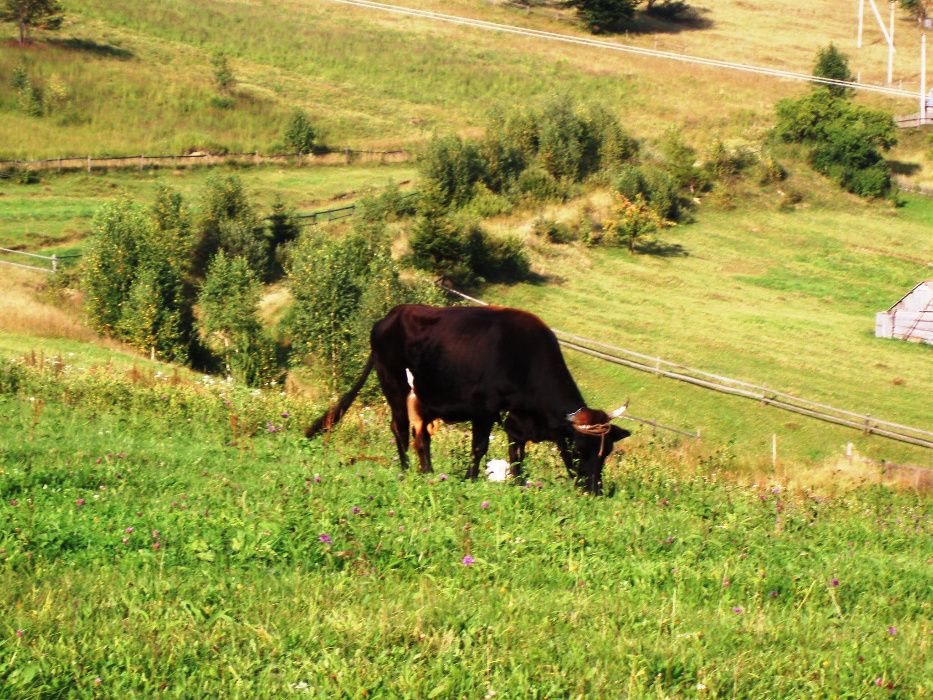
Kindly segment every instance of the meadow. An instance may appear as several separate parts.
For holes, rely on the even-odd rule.
[[[0,46],[0,72],[6,74],[23,60],[40,82],[62,84],[67,96],[60,114],[36,119],[15,112],[12,87],[0,84],[0,133],[18,134],[0,149],[0,157],[31,158],[92,154],[176,153],[192,147],[267,152],[280,142],[287,117],[296,106],[308,111],[325,144],[376,148],[418,145],[437,132],[476,130],[492,106],[534,101],[555,92],[583,101],[598,99],[614,107],[634,134],[655,140],[671,125],[678,125],[689,139],[703,145],[712,132],[724,139],[753,142],[772,125],[774,102],[805,89],[792,82],[467,29],[328,3],[290,0],[284,9],[263,4],[215,0],[195,4],[170,0],[153,9],[130,2],[86,2],[73,9],[59,38],[23,52],[10,45]],[[617,38],[621,43],[810,73],[817,50],[833,42],[849,55],[853,72],[866,82],[882,83],[887,59],[877,27],[867,26],[864,48],[855,50],[854,8],[827,1],[802,4],[796,0],[770,0],[766,3],[711,2],[700,6],[703,22],[697,26],[657,24]],[[551,7],[525,11],[504,3],[420,1],[410,6],[563,33],[584,35],[569,13]],[[908,86],[918,83],[918,36],[912,19],[898,16],[895,81]],[[234,109],[217,108],[211,59],[225,52],[238,79]],[[902,114],[916,109],[915,101],[868,97],[862,99]],[[170,84],[160,78],[167,69],[173,76]],[[819,32],[810,30],[818,17]]]
[[[778,479],[738,484],[713,459],[694,472],[658,452],[639,451],[609,462],[609,498],[583,497],[568,483],[550,450],[535,451],[525,486],[462,482],[468,435],[449,427],[437,439],[437,474],[399,476],[388,442],[385,416],[371,408],[356,412],[329,442],[305,442],[297,432],[314,409],[294,397],[256,396],[235,387],[173,380],[148,372],[86,374],[67,366],[46,370],[6,362],[0,369],[0,568],[6,614],[0,622],[0,686],[9,697],[283,696],[530,697],[926,697],[930,694],[929,611],[931,514],[927,500],[879,486],[828,493],[788,487]],[[492,451],[505,451],[499,435]]]

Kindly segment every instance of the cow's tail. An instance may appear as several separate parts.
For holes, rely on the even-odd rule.
[[[374,357],[371,352],[361,375],[349,391],[342,396],[338,402],[306,429],[305,436],[311,438],[323,431],[330,431],[347,411],[363,387],[374,365]]]

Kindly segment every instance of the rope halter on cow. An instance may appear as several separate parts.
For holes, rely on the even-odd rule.
[[[625,404],[608,415],[608,420],[605,422],[589,424],[579,424],[575,422],[575,417],[586,408],[582,407],[576,411],[568,415],[567,418],[572,424],[574,429],[579,433],[590,436],[600,437],[600,447],[598,455],[601,458],[605,456],[605,448],[606,436],[611,431],[612,427],[611,421],[619,417],[626,411],[629,402],[627,400]]]

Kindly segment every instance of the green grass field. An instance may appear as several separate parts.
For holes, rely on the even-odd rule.
[[[293,168],[271,166],[204,168],[185,170],[157,169],[140,172],[131,170],[87,173],[42,173],[37,184],[4,183],[0,206],[0,247],[62,253],[79,244],[89,231],[94,213],[105,203],[124,193],[143,202],[152,202],[158,186],[167,185],[182,193],[191,207],[195,209],[206,188],[206,180],[216,174],[234,174],[239,177],[259,208],[267,212],[278,194],[293,210],[302,212],[335,206],[354,199],[361,193],[410,180],[416,175],[414,165],[360,165]]]
[[[87,381],[66,368],[63,387],[47,374],[4,368],[0,383],[0,588],[7,613],[0,622],[0,681],[10,697],[282,696],[529,697],[926,697],[931,690],[928,642],[931,513],[927,501],[878,487],[824,496],[771,481],[743,487],[717,476],[713,461],[697,475],[681,474],[673,463],[643,453],[609,465],[611,497],[593,499],[574,492],[550,451],[538,451],[529,466],[530,487],[461,482],[468,438],[461,430],[447,429],[437,439],[437,475],[398,477],[383,415],[368,409],[353,415],[329,444],[303,442],[296,433],[310,410],[287,399],[259,402],[248,393],[213,388],[198,392],[151,378],[134,382],[106,375]],[[240,414],[239,431],[232,434],[228,413]]]

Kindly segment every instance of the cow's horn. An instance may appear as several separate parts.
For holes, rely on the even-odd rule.
[[[623,414],[627,410],[629,403],[628,399],[625,404],[611,413],[609,414],[610,420],[614,420]]]

